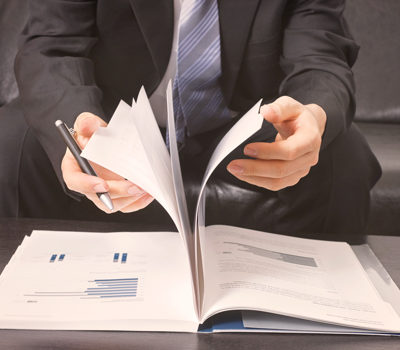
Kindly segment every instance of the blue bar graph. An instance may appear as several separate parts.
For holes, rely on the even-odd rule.
[[[49,262],[51,263],[54,263],[57,257],[57,254],[53,254],[53,256],[52,254]]]
[[[127,253],[123,253],[122,256],[121,263],[126,263],[127,259],[127,255],[129,255]]]
[[[65,257],[65,254],[60,254],[58,261],[63,261]]]
[[[137,295],[139,279],[137,278],[125,278],[121,279],[100,279],[92,281],[88,281],[95,284],[95,287],[86,288],[85,293],[89,296],[94,296],[102,298],[125,297],[136,297]],[[125,253],[124,252],[121,263],[123,262]],[[126,256],[125,259],[126,262]]]
[[[119,253],[115,253],[113,258],[113,262],[115,263],[119,261]]]
[[[134,277],[132,278],[108,279],[88,280],[89,287],[84,290],[77,290],[73,291],[69,290],[64,291],[60,290],[36,291],[31,294],[24,294],[24,296],[66,298],[64,297],[75,298],[77,297],[82,299],[119,298],[126,297],[133,298],[137,297],[139,286],[139,278]],[[55,261],[57,256],[56,254],[52,254],[51,260]]]

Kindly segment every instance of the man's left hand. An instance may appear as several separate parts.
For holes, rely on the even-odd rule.
[[[284,95],[272,103],[261,107],[260,112],[267,121],[273,124],[278,133],[274,143],[262,142],[252,143],[245,146],[244,154],[255,159],[241,159],[233,160],[227,167],[228,171],[241,180],[269,190],[276,191],[296,184],[309,173],[311,167],[318,163],[321,140],[326,126],[326,114],[322,108],[315,104],[304,105],[290,97]]]

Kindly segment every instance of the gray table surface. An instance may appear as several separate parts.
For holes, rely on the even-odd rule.
[[[282,349],[312,350],[317,349],[371,350],[384,349],[400,349],[400,338],[376,336],[309,335],[271,334],[198,334],[176,333],[122,332],[50,331],[0,330],[0,349],[69,349],[166,349],[170,350],[185,349]],[[4,268],[24,236],[34,229],[71,230],[90,231],[134,231],[142,228],[124,224],[119,224],[23,219],[25,220],[0,219],[0,272]],[[368,242],[395,282],[400,286],[400,237],[378,236],[369,236]]]

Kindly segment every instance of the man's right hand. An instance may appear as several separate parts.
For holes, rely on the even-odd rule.
[[[120,211],[125,213],[137,211],[144,208],[152,202],[153,198],[133,183],[110,171],[96,164],[92,163],[91,164],[99,177],[84,174],[68,148],[62,161],[61,167],[64,180],[69,189],[83,194],[90,200],[100,209],[107,213],[111,213],[99,199],[96,194],[100,192],[108,192],[113,202],[114,211]],[[74,125],[74,129],[77,133],[75,138],[80,147],[83,149],[95,131],[100,127],[105,127],[107,124],[100,118],[90,113],[81,113],[77,118]]]

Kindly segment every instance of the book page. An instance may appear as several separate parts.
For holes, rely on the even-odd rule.
[[[227,133],[221,140],[214,151],[208,163],[202,182],[197,203],[195,217],[195,225],[197,225],[198,211],[201,203],[204,190],[207,182],[213,172],[222,161],[224,159],[235,149],[239,146],[262,127],[263,118],[259,113],[260,106],[262,101],[260,100],[243,116],[239,120]]]
[[[175,196],[169,155],[149,104],[145,93],[142,88],[137,101],[132,107],[122,101],[120,103],[107,127],[98,129],[89,141],[82,153],[83,157],[108,169],[132,182],[154,197],[165,209],[171,217],[178,230],[182,234],[182,229]]]
[[[206,229],[200,238],[203,262],[205,290],[203,320],[214,314],[225,310],[238,309],[261,311],[346,326],[396,332],[400,331],[400,319],[391,306],[382,300],[351,249],[346,243],[311,240],[273,234],[228,226],[211,226]]]
[[[195,261],[196,258],[193,232],[191,228],[186,199],[181,169],[178,149],[176,137],[175,120],[173,108],[172,89],[171,81],[169,81],[166,92],[168,122],[169,142],[171,158],[171,164],[174,189],[180,220],[182,224],[182,235],[187,251],[192,275],[193,287],[194,302],[196,306],[196,312],[198,313],[199,288],[198,285],[198,273]]]
[[[194,251],[193,236],[191,228],[183,182],[176,136],[175,121],[173,108],[172,91],[171,81],[169,81],[166,92],[168,123],[170,153],[173,183],[180,220],[182,224],[183,237],[191,257],[191,263],[193,263],[194,255]]]
[[[394,334],[381,331],[362,330],[357,328],[339,326],[318,322],[309,321],[302,319],[261,312],[249,311],[244,311],[242,314],[243,323],[246,328],[256,329],[262,332],[308,333],[324,333],[347,334]],[[396,313],[400,316],[400,290],[393,281],[388,273],[367,244],[350,246],[361,264],[369,279],[376,289],[383,301],[388,302],[393,308]]]
[[[0,328],[111,330],[196,331],[198,326],[197,316],[193,303],[190,272],[187,262],[186,250],[178,233],[166,232],[149,232],[101,233],[34,231],[31,237],[25,240],[8,265],[7,272],[0,276]]]
[[[205,194],[206,184],[213,172],[222,161],[224,159],[235,149],[261,128],[263,122],[263,118],[259,113],[260,106],[262,101],[260,100],[243,116],[235,124],[226,134],[221,140],[214,151],[209,161],[201,183],[200,189],[196,206],[194,224],[194,234],[196,271],[198,271],[198,286],[199,309],[202,309],[204,287],[203,282],[203,273],[201,247],[199,243],[199,231],[205,229],[205,209],[206,201]]]
[[[132,107],[135,113],[133,119],[137,129],[149,163],[158,182],[160,188],[163,192],[163,196],[173,203],[174,203],[175,195],[172,179],[171,161],[170,156],[150,105],[149,100],[143,87],[142,87],[138,96],[136,106]]]

